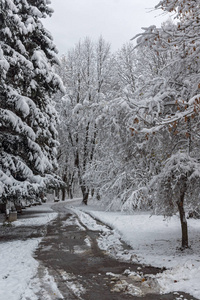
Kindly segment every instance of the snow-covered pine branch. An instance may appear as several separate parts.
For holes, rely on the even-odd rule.
[[[45,0],[39,1],[24,1],[2,0],[1,5],[0,50],[0,79],[1,83],[0,88],[0,154],[1,186],[0,199],[4,201],[20,201],[22,198],[30,200],[36,196],[49,185],[53,186],[53,177],[56,185],[62,183],[54,174],[57,163],[56,164],[57,146],[58,147],[56,125],[57,127],[57,114],[51,97],[59,90],[63,88],[60,78],[55,73],[52,65],[58,61],[55,55],[56,49],[52,42],[52,38],[42,25],[41,18],[51,15],[52,11]]]

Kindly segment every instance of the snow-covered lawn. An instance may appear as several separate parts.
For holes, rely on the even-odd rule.
[[[111,212],[99,211],[99,209],[89,205],[88,207],[74,205],[75,209],[87,212],[92,216],[113,228],[116,235],[120,235],[125,242],[131,246],[133,250],[127,255],[120,253],[121,258],[122,258],[148,265],[159,267],[165,267],[168,269],[161,274],[156,275],[162,293],[166,293],[174,291],[181,291],[189,293],[200,300],[200,220],[188,219],[189,237],[191,248],[183,252],[179,250],[181,243],[181,231],[180,222],[178,216],[167,219],[161,216],[150,216],[150,214],[144,213],[139,213],[131,215],[119,212]],[[101,240],[102,247],[106,247],[107,240]],[[81,216],[81,221],[85,222],[86,216]],[[86,225],[89,223],[89,216]],[[117,249],[114,250],[117,254]],[[110,247],[108,242],[108,247]]]
[[[29,300],[30,299],[35,300],[34,292],[31,291],[31,282],[32,278],[36,275],[38,266],[38,262],[33,258],[33,253],[37,247],[41,240],[41,238],[35,238],[33,239],[28,239],[25,241],[21,240],[17,240],[6,242],[0,243],[0,300],[13,300],[26,299],[25,296],[30,296]],[[48,203],[39,207],[35,207],[27,209],[33,212],[30,218],[24,218],[18,221],[14,222],[12,226],[21,226],[19,225],[28,226],[36,226],[45,225],[57,216],[57,213],[53,212],[50,207],[53,203]],[[38,211],[43,212],[48,212],[46,213],[34,213],[34,211]]]

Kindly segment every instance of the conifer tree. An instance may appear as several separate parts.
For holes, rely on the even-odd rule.
[[[0,197],[1,201],[11,201],[15,202],[24,197],[30,199],[37,195],[49,184],[55,181],[54,170],[56,166],[56,149],[57,145],[56,136],[56,126],[57,118],[51,97],[58,90],[62,88],[61,82],[58,76],[53,73],[53,65],[58,62],[55,55],[56,49],[52,42],[52,38],[42,25],[41,18],[51,15],[52,11],[48,6],[49,1],[43,0],[2,0],[0,10],[0,104]]]

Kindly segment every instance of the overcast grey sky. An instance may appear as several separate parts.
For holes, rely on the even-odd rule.
[[[54,39],[54,41],[59,51],[59,55],[66,53],[71,48],[81,39],[85,38],[87,36],[94,40],[97,40],[101,34],[106,41],[111,43],[111,49],[114,51],[120,48],[124,43],[128,42],[134,36],[141,31],[141,27],[146,27],[154,24],[158,26],[167,19],[167,15],[163,16],[161,11],[151,11],[157,3],[158,4],[159,0],[51,0],[51,6],[54,10],[54,13],[52,17],[44,20],[44,25],[51,33]]]

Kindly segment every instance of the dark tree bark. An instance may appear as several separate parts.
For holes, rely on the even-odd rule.
[[[91,195],[93,198],[95,190],[93,188],[91,191]]]
[[[87,188],[83,185],[82,187],[81,185],[81,189],[83,197],[83,198],[82,202],[86,205],[87,205],[89,196],[89,189]]]
[[[73,190],[72,185],[69,185],[68,188],[67,193],[68,191],[68,197],[71,199],[73,199]]]
[[[61,192],[62,190],[62,201],[64,201],[66,196],[66,191],[65,187],[62,187]]]
[[[186,178],[184,178],[182,182],[182,185],[180,193],[180,198],[177,202],[180,218],[181,223],[182,237],[182,249],[188,248],[188,232],[187,221],[185,216],[184,203],[184,198],[187,187],[186,186]]]

